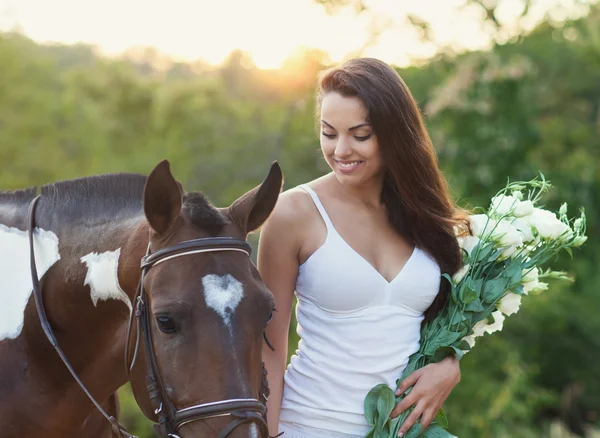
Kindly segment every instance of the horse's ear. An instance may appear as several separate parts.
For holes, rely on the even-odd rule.
[[[259,228],[270,215],[275,205],[282,188],[283,176],[281,169],[277,161],[274,161],[268,174],[261,184],[243,195],[233,202],[229,209],[229,216],[240,228],[245,235]]]
[[[182,190],[180,184],[176,182],[170,171],[170,165],[167,160],[163,160],[154,168],[148,177],[145,185],[143,198],[145,215],[152,229],[159,234],[165,233],[173,224],[181,212],[182,204]]]

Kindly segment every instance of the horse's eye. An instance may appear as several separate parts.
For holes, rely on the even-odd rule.
[[[166,315],[157,315],[156,318],[156,322],[158,327],[161,331],[165,333],[170,334],[174,333],[176,331],[176,327],[175,322],[170,316]]]

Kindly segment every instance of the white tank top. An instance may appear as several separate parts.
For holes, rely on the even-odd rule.
[[[397,276],[389,282],[338,234],[316,193],[306,185],[300,187],[310,194],[327,227],[327,235],[324,243],[300,266],[296,286],[299,345],[285,373],[280,420],[320,429],[364,436],[370,429],[364,416],[364,399],[369,390],[377,384],[386,383],[392,388],[406,366],[409,356],[418,350],[421,324],[425,310],[430,306],[440,288],[440,268],[433,258],[417,247]]]

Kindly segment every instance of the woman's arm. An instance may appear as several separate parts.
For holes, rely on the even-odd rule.
[[[281,195],[273,212],[262,228],[259,241],[258,252],[258,269],[263,280],[274,297],[276,310],[266,332],[273,347],[274,352],[265,344],[263,348],[263,360],[267,369],[270,394],[267,404],[267,416],[270,434],[275,436],[278,432],[278,428],[283,389],[283,382],[288,353],[288,336],[291,317],[293,298],[298,272],[298,256],[300,245],[300,233],[302,229],[298,219],[297,193],[287,192]]]
[[[419,418],[423,431],[427,428],[453,389],[460,381],[461,375],[459,361],[453,356],[449,356],[440,362],[427,365],[415,371],[402,381],[396,395],[402,394],[410,387],[414,385],[411,391],[394,409],[390,415],[393,419],[411,406],[415,405],[415,408],[402,424],[399,433],[399,437],[403,436]]]

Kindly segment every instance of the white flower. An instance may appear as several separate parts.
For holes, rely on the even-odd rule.
[[[495,238],[500,246],[507,249],[502,254],[501,259],[507,258],[513,255],[523,244],[523,238],[520,232],[509,222],[503,219],[496,224],[496,227],[491,238]]]
[[[491,314],[494,318],[494,323],[490,324],[485,327],[485,331],[489,334],[502,330],[505,317],[504,316],[500,311],[496,311]]]
[[[486,327],[488,326],[487,319],[479,321],[473,326],[473,336],[478,337],[482,336],[485,332]]]
[[[562,204],[559,210],[559,216],[561,217],[566,216],[567,210],[568,207],[566,202]]]
[[[503,251],[499,257],[499,260],[504,260],[509,258],[516,254],[520,247],[516,246],[511,246],[509,247],[508,247]]]
[[[526,200],[519,203],[515,208],[514,212],[514,216],[519,217],[523,217],[529,215],[533,212],[535,208],[533,204],[530,200]]]
[[[518,217],[526,216],[532,213],[534,209],[533,203],[529,200],[521,201],[522,197],[522,193],[518,192],[514,192],[510,195],[499,195],[493,198],[492,199],[490,210],[494,216],[503,217],[501,216],[512,215]]]
[[[539,277],[539,271],[537,267],[532,267],[534,268],[524,269],[522,271],[522,281],[521,279],[522,284],[528,283],[531,282],[537,282]]]
[[[540,283],[539,280],[539,271],[537,267],[534,267],[530,269],[525,269],[521,272],[523,276],[521,280],[521,284],[523,285],[523,294],[527,295],[531,291],[537,288]]]
[[[452,278],[454,284],[457,285],[464,278],[468,271],[470,267],[470,264],[466,264],[468,265],[463,266],[460,270],[455,273]]]
[[[588,237],[586,236],[579,236],[575,238],[571,246],[574,247],[579,247],[584,243],[587,241]]]
[[[498,303],[498,310],[507,316],[517,313],[520,307],[521,303],[522,296],[518,294],[512,292],[508,292]]]
[[[474,236],[480,238],[484,235],[489,235],[490,231],[495,227],[496,221],[490,218],[484,214],[478,214],[469,216],[470,223],[470,227]]]
[[[499,221],[491,218],[484,214],[479,214],[477,215],[471,215],[469,218],[473,235],[481,239],[489,239],[497,241],[499,246],[510,250],[510,247],[520,247],[523,243],[523,239],[520,232],[508,221],[503,219]]]
[[[578,218],[574,221],[573,228],[576,232],[580,232],[582,230],[583,224],[583,220],[582,218]]]
[[[531,223],[525,218],[518,217],[512,221],[512,225],[521,233],[524,244],[533,241],[535,237],[532,230]]]
[[[568,225],[562,222],[556,217],[555,213],[539,208],[535,208],[532,214],[527,217],[527,219],[530,223],[537,231],[542,238],[551,240],[555,240],[559,238],[568,239],[572,236],[572,231]]]
[[[514,210],[516,204],[521,201],[514,195],[506,196],[508,195],[499,195],[492,198],[491,202],[490,211],[493,215],[502,216],[509,214]]]
[[[548,284],[544,282],[537,282],[531,292],[536,293],[540,293],[548,289]]]
[[[463,249],[471,256],[473,250],[480,240],[478,237],[474,236],[467,235],[467,236],[457,238],[459,246],[459,247]]]
[[[476,337],[475,334],[464,337],[463,340],[465,341],[469,344],[470,348],[473,348],[476,342]]]

